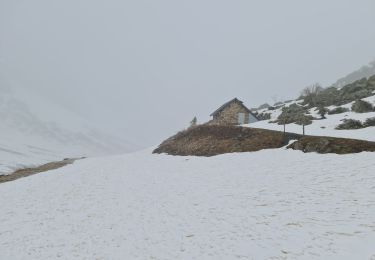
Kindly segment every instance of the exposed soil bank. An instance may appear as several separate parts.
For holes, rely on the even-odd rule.
[[[204,125],[200,125],[181,132],[163,142],[153,153],[165,153],[173,155],[181,155],[185,156],[189,155],[202,156],[212,156],[227,153],[243,152],[258,151],[264,149],[279,148],[288,144],[290,140],[295,140],[301,138],[301,135],[290,133],[285,134],[282,132],[270,130],[250,128],[246,127],[234,126]]]
[[[310,136],[305,136],[288,146],[288,148],[296,150],[300,150],[307,153],[312,152],[323,153],[321,154],[328,153],[345,154],[356,153],[365,152],[363,151],[371,152],[375,152],[375,142],[366,141],[362,140],[328,137]]]
[[[236,126],[200,125],[178,133],[174,136],[164,141],[158,148],[154,150],[154,153],[164,153],[172,155],[177,155],[186,156],[190,155],[195,156],[212,156],[226,153],[245,152],[260,151],[258,150],[280,148],[286,145],[292,140],[298,140],[287,147],[288,148],[305,152],[330,153],[343,154],[364,152],[363,151],[375,152],[375,142],[343,138],[312,136],[304,136],[292,133],[285,133],[277,131]]]
[[[14,173],[7,175],[0,175],[0,183],[2,183],[16,180],[20,178],[26,177],[39,173],[43,172],[60,168],[73,163],[79,159],[65,159],[61,161],[48,163],[38,167],[21,169],[14,172]]]

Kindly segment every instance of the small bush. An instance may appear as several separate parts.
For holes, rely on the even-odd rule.
[[[323,119],[327,118],[324,116],[328,113],[328,109],[323,106],[321,106],[318,108],[318,112],[322,119]]]
[[[270,120],[271,118],[271,113],[256,113],[257,118],[262,121],[263,120]]]
[[[344,113],[349,111],[349,109],[347,108],[342,107],[339,107],[335,108],[331,110],[328,111],[328,113],[329,115],[338,114]]]
[[[364,126],[367,127],[375,126],[375,117],[371,117],[373,118],[369,118],[365,121]]]
[[[364,126],[361,121],[352,119],[344,119],[342,123],[335,128],[338,130],[344,130],[355,129],[359,129],[364,128]]]
[[[325,106],[338,105],[340,102],[340,91],[337,89],[333,87],[331,87],[326,89],[325,89],[318,93],[316,100],[316,106]]]
[[[283,124],[288,124],[297,122],[300,119],[301,115],[306,113],[307,111],[307,109],[305,107],[297,105],[298,104],[293,104],[287,107],[283,107],[282,112],[279,116],[277,120],[276,120],[278,124],[282,125]],[[309,116],[310,120],[311,120],[314,118],[311,116]]]
[[[373,105],[365,101],[361,100],[358,100],[354,102],[352,106],[352,111],[359,113],[364,113],[373,111]]]

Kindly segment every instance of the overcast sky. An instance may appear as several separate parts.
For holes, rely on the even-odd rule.
[[[144,145],[156,144],[162,139],[188,125],[189,121],[197,114],[199,121],[207,120],[210,113],[227,100],[237,96],[251,107],[267,102],[297,97],[303,87],[316,82],[326,85],[375,59],[375,0],[257,0],[185,0],[132,0],[0,0],[0,60],[1,76],[17,84],[39,92],[96,123],[104,125],[113,132],[121,133],[125,139],[134,140]]]

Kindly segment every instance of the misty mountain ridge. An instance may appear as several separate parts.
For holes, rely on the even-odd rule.
[[[44,163],[69,157],[96,156],[122,153],[137,150],[137,146],[112,135],[108,134],[97,126],[92,125],[83,118],[52,102],[47,98],[35,93],[31,90],[19,87],[12,87],[7,84],[0,84],[0,115],[1,119],[0,132],[1,137],[0,144],[0,173],[7,173],[19,168],[38,165]]]
[[[372,82],[375,81],[375,60],[352,72],[341,78],[331,85],[327,87],[321,87],[319,83],[313,84],[323,90],[319,92],[322,94],[327,93],[331,95],[337,95],[341,93],[346,92],[347,95],[345,100],[339,101],[340,97],[337,96],[335,101],[331,101],[332,105],[328,100],[327,104],[319,104],[324,106],[337,105],[344,104],[357,99],[365,98],[373,95]],[[277,108],[293,101],[303,100],[303,98],[301,95],[298,97],[283,101],[275,101],[272,106],[268,103],[264,103],[255,108],[250,109],[253,111],[260,111],[265,112],[269,107],[271,111],[273,107]],[[301,94],[305,90],[301,88]],[[305,87],[305,89],[314,86]],[[370,86],[366,86],[369,82]]]
[[[339,79],[333,84],[332,85],[333,87],[340,88],[344,86],[352,83],[363,78],[368,78],[375,74],[375,60],[374,60],[367,65],[363,66],[359,69]]]
[[[348,138],[360,139],[370,141],[375,141],[374,131],[375,127],[375,61],[355,71],[340,79],[332,86],[324,88],[317,84],[308,87],[302,90],[301,94],[298,98],[282,102],[277,102],[271,106],[266,103],[252,110],[258,116],[259,122],[250,125],[250,127],[270,129],[271,130],[283,130],[282,125],[286,125],[287,130],[296,133],[301,133],[302,129],[301,125],[306,126],[310,135],[343,137]]]

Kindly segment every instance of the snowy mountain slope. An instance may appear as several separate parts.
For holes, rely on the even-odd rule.
[[[310,135],[339,137],[359,139],[375,141],[375,127],[369,127],[361,129],[351,130],[336,130],[335,127],[342,123],[342,119],[352,119],[359,120],[363,122],[368,118],[375,117],[375,112],[361,113],[357,113],[351,111],[340,114],[326,115],[326,119],[318,120],[313,120],[311,125],[305,126],[306,134]],[[277,119],[277,118],[281,113],[282,107],[271,111],[266,109],[260,110],[257,112],[271,113],[271,119],[257,122],[247,125],[249,127],[260,128],[283,131],[283,126],[271,122]],[[295,124],[286,124],[286,131],[296,133],[302,134],[302,126]],[[372,103],[375,107],[375,95],[363,99],[363,100]],[[309,112],[313,117],[319,118],[316,108],[312,108]],[[297,100],[285,103],[285,107],[301,102]],[[347,104],[340,107],[350,108],[353,102]],[[333,106],[327,108],[332,109],[335,107]]]
[[[127,152],[135,149],[135,146],[120,139],[106,134],[94,127],[89,125],[85,120],[51,102],[47,99],[39,96],[31,91],[25,89],[15,88],[3,87],[0,88],[0,116],[1,120],[0,129],[0,174],[10,173],[15,169],[37,165],[56,160],[60,160],[66,157],[75,157],[99,155]]]
[[[339,156],[335,155],[307,154],[297,151],[276,149],[251,153],[229,154],[213,157],[177,157],[151,154],[151,150],[112,157],[94,158],[77,161],[74,165],[0,185],[2,211],[0,225],[0,259],[174,259],[228,259],[373,259],[375,255],[375,218],[375,165],[373,152]]]

